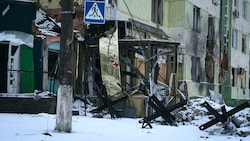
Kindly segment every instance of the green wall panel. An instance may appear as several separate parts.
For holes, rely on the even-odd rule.
[[[184,27],[185,23],[185,1],[170,1],[169,4],[169,12],[168,10],[169,16],[168,20],[169,24],[168,22],[169,27]]]
[[[134,18],[137,18],[147,22],[150,22],[151,20],[151,0],[125,0],[126,4],[127,4],[128,8],[126,6],[123,0],[119,1],[118,0],[119,10],[122,12],[130,16],[129,12],[130,10],[131,14],[132,14]],[[129,11],[128,10],[129,8]]]
[[[21,93],[33,93],[34,91],[34,69],[33,52],[33,48],[31,48],[25,45],[21,45],[21,71],[22,69],[21,76]]]

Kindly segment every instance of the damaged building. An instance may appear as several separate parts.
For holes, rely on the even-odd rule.
[[[209,0],[205,2],[197,0],[192,1],[188,0],[180,0],[176,1],[170,0],[150,0],[144,1],[140,0],[135,2],[131,0],[120,1],[112,0],[106,0],[106,20],[119,21],[119,38],[156,39],[173,40],[181,43],[177,48],[178,55],[176,60],[177,72],[177,79],[179,83],[185,82],[187,91],[190,97],[203,96],[209,95],[209,90],[213,90],[223,95],[227,103],[233,105],[240,99],[244,100],[249,100],[249,73],[248,69],[249,63],[249,53],[247,49],[249,48],[249,13],[249,0],[242,1],[216,0]],[[171,77],[166,63],[166,68],[161,70],[159,77],[168,83]],[[55,0],[53,0],[45,4],[49,12],[58,8],[50,7],[59,3]],[[74,1],[79,5],[84,5],[84,1]],[[54,14],[59,12],[50,12]]]
[[[161,0],[154,0],[143,3],[134,4],[132,1],[126,1],[131,8],[131,12],[133,16],[152,26],[162,29],[168,36],[177,41],[182,42],[178,49],[178,81],[184,80],[187,84],[187,89],[190,97],[203,96],[209,95],[209,89],[219,92],[224,96],[226,103],[234,106],[239,100],[249,100],[249,92],[247,92],[249,88],[249,70],[248,72],[249,52],[244,49],[249,48],[249,14],[245,14],[249,11],[249,1],[210,0],[205,2],[198,0],[191,1],[189,0],[180,0],[176,1],[170,0],[165,1]],[[123,15],[129,15],[129,12],[124,7],[124,10],[120,10]],[[137,10],[136,6],[141,5],[148,8]],[[124,6],[123,2],[119,3]],[[146,10],[148,9],[153,9],[150,11]]]
[[[166,104],[173,103],[178,103],[182,100],[191,97],[208,96],[210,90],[223,94],[226,104],[233,105],[237,104],[240,100],[245,101],[250,99],[249,88],[249,72],[250,20],[250,0],[209,0],[203,1],[197,0],[102,0],[105,4],[105,24],[84,23],[85,0],[74,0],[74,6],[75,10],[73,22],[74,34],[73,55],[74,65],[73,91],[75,98],[88,98],[99,107],[102,102],[112,112],[114,106],[120,108],[136,108],[136,117],[143,117],[149,113],[144,92],[145,88],[151,93],[156,94],[158,98]],[[34,21],[28,34],[32,34],[34,44],[39,51],[33,51],[40,54],[40,58],[32,59],[35,63],[29,66],[29,73],[34,71],[34,76],[22,77],[23,73],[15,78],[20,78],[19,83],[21,87],[14,93],[22,93],[26,83],[20,83],[24,81],[32,81],[26,79],[31,78],[34,86],[28,88],[30,94],[33,90],[46,91],[56,95],[58,86],[57,75],[57,58],[60,47],[60,35],[61,9],[60,0],[34,0],[36,5],[36,18],[32,14],[30,20]],[[1,79],[1,93],[8,93],[6,69],[0,69],[5,79]],[[2,14],[0,24],[5,24],[5,14],[11,17],[8,13],[8,2],[4,1],[0,8]],[[1,50],[6,51],[6,38],[1,43]],[[0,28],[1,32],[7,30]],[[2,62],[8,61],[7,57]],[[150,82],[148,87],[145,82]]]
[[[230,105],[236,105],[240,100],[245,101],[249,100],[249,73],[248,69],[249,55],[249,51],[245,49],[249,47],[249,13],[249,1],[210,0],[205,2],[197,0],[193,1],[185,0],[172,1],[174,0],[158,0],[138,1],[135,3],[129,0],[124,1],[117,1],[117,5],[118,9],[116,13],[117,20],[134,19],[145,24],[162,30],[171,39],[180,42],[178,49],[177,63],[178,69],[178,82],[185,82],[187,85],[187,89],[189,97],[206,96],[210,94],[208,90],[213,90],[223,95],[226,103]],[[144,38],[155,38],[146,34],[145,34]],[[167,76],[165,79],[166,82],[171,77]],[[135,7],[144,7],[139,9]],[[167,72],[161,72],[162,75]]]

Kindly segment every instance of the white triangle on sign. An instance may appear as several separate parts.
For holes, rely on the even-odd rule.
[[[103,20],[104,18],[97,4],[98,3],[94,3],[90,9],[85,17],[87,19],[99,20]]]

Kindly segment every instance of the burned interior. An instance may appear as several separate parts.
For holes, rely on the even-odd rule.
[[[135,117],[146,117],[143,122],[143,127],[151,127],[150,122],[154,119],[161,116],[170,124],[174,124],[174,118],[168,117],[172,111],[184,105],[186,100],[186,94],[178,89],[177,74],[178,66],[177,59],[179,42],[171,40],[166,40],[167,36],[161,32],[157,32],[156,30],[149,35],[148,34],[151,28],[137,22],[129,21],[110,21],[103,25],[88,25],[85,35],[85,47],[86,51],[85,62],[84,81],[85,86],[82,98],[90,99],[97,107],[90,112],[95,113],[101,113],[106,109],[113,119],[114,118],[124,116],[132,116],[130,115],[125,115],[124,110],[131,107],[139,111],[143,111],[143,114],[134,113]],[[139,96],[144,102],[137,106],[131,104],[134,95]],[[101,49],[103,45],[100,42],[102,37],[107,38],[106,49]],[[163,38],[159,39],[145,38],[149,36],[156,35],[156,33]],[[115,83],[111,84],[113,82],[106,82],[105,77],[114,80]],[[111,72],[109,78],[107,75],[107,71]],[[114,86],[118,87],[116,92],[115,90]],[[106,54],[106,58],[101,54]],[[109,91],[111,86],[113,91]],[[173,106],[169,110],[168,106]],[[136,38],[136,34],[140,36]],[[117,51],[113,50],[117,47]],[[114,34],[118,31],[117,35]],[[116,40],[112,38],[118,38]],[[113,66],[116,69],[112,69]]]

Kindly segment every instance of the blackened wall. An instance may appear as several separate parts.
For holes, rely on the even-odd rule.
[[[36,7],[35,3],[31,2],[22,2],[12,1],[12,2],[4,0],[0,0],[0,31],[3,30],[14,30],[23,32],[28,33],[32,33],[32,22],[36,17]]]

